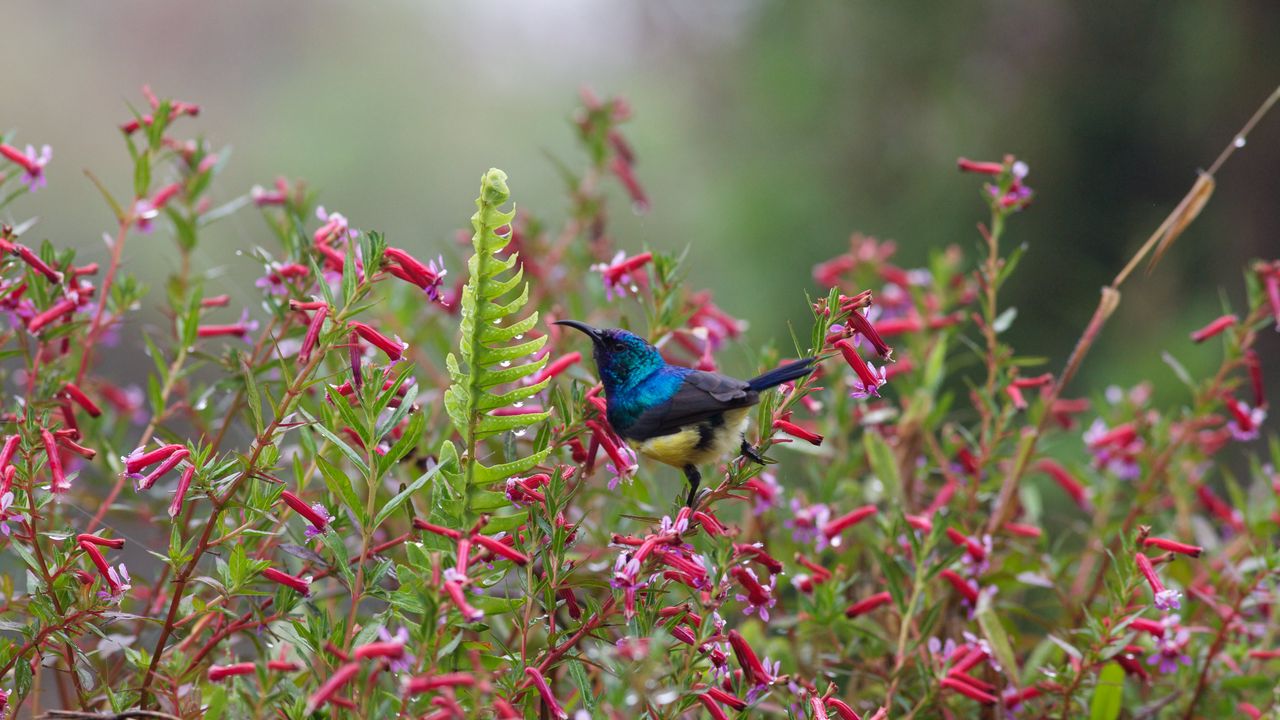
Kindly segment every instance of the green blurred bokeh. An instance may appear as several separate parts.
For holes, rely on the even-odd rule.
[[[452,233],[467,222],[478,175],[491,165],[507,169],[518,204],[546,218],[561,218],[567,201],[548,155],[576,159],[568,118],[581,85],[628,98],[636,110],[628,130],[654,209],[636,217],[615,202],[613,233],[627,250],[690,248],[689,281],[713,289],[721,307],[752,322],[751,341],[787,338],[786,321],[802,319],[812,265],[844,249],[853,230],[898,241],[902,264],[912,265],[949,243],[973,251],[983,210],[976,179],[954,171],[957,155],[993,160],[1010,151],[1029,161],[1037,202],[1013,222],[1008,238],[1031,247],[1005,298],[1021,312],[1009,336],[1022,353],[1063,358],[1094,308],[1098,292],[1280,79],[1280,2],[1227,1],[895,3],[779,2],[359,2],[307,1],[45,3],[23,1],[5,6],[6,60],[0,74],[0,126],[25,143],[53,145],[48,188],[10,208],[8,222],[41,216],[36,234],[100,258],[110,215],[80,169],[91,168],[124,196],[131,175],[117,129],[145,82],[162,95],[199,103],[204,112],[179,130],[199,133],[234,152],[216,193],[225,201],[281,174],[306,179],[357,227],[384,230],[395,244],[446,257],[456,272],[460,264]],[[1151,378],[1174,387],[1159,350],[1170,348],[1193,370],[1217,363],[1217,352],[1189,347],[1184,333],[1219,314],[1220,288],[1239,306],[1241,265],[1251,256],[1280,256],[1280,116],[1269,118],[1221,174],[1215,199],[1154,275],[1135,278],[1086,373],[1086,386]],[[247,293],[262,269],[236,250],[271,240],[251,209],[213,228],[200,252],[230,290]],[[157,234],[129,241],[128,265],[156,287],[172,263],[169,240]],[[1273,376],[1278,342],[1269,333],[1261,350]]]

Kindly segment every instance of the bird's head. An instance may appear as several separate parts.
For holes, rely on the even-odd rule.
[[[641,337],[625,330],[614,328],[597,328],[578,321],[566,320],[554,323],[573,328],[587,335],[593,341],[593,353],[598,372],[607,394],[615,389],[625,388],[642,379],[663,366],[664,360],[656,348]]]

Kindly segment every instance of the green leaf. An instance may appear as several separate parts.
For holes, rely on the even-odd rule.
[[[892,449],[878,432],[869,429],[863,432],[863,438],[866,455],[872,471],[881,481],[889,498],[895,499],[901,496],[902,480]]]
[[[996,657],[1006,674],[1014,683],[1018,682],[1019,674],[1016,657],[1003,626],[991,605],[990,594],[982,593],[979,598],[975,616]]]
[[[357,451],[304,410],[299,409],[300,413],[309,421],[310,427],[320,434],[333,444],[352,462],[362,475],[368,476],[369,469],[364,460]]]
[[[1090,720],[1116,720],[1119,716],[1122,708],[1125,674],[1124,670],[1118,663],[1109,662],[1103,668],[1099,674],[1090,705]]]
[[[437,465],[423,474],[407,487],[392,498],[378,511],[371,525],[374,530],[379,526],[401,505],[435,476],[441,467]]]

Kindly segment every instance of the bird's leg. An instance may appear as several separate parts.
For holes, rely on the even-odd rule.
[[[690,464],[683,468],[684,473],[689,484],[690,488],[686,503],[686,506],[693,510],[702,475],[694,465]]]
[[[741,443],[740,454],[748,458],[759,465],[766,465],[768,461],[744,438]]]

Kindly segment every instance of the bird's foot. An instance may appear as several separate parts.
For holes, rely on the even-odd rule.
[[[758,452],[759,451],[744,439],[741,444],[740,454],[746,457],[757,464],[762,465],[767,465],[768,461]]]
[[[686,506],[691,510],[696,509],[697,502],[700,498],[698,491],[700,486],[701,478],[701,474],[694,465],[686,465],[683,470],[690,487],[686,502]]]

